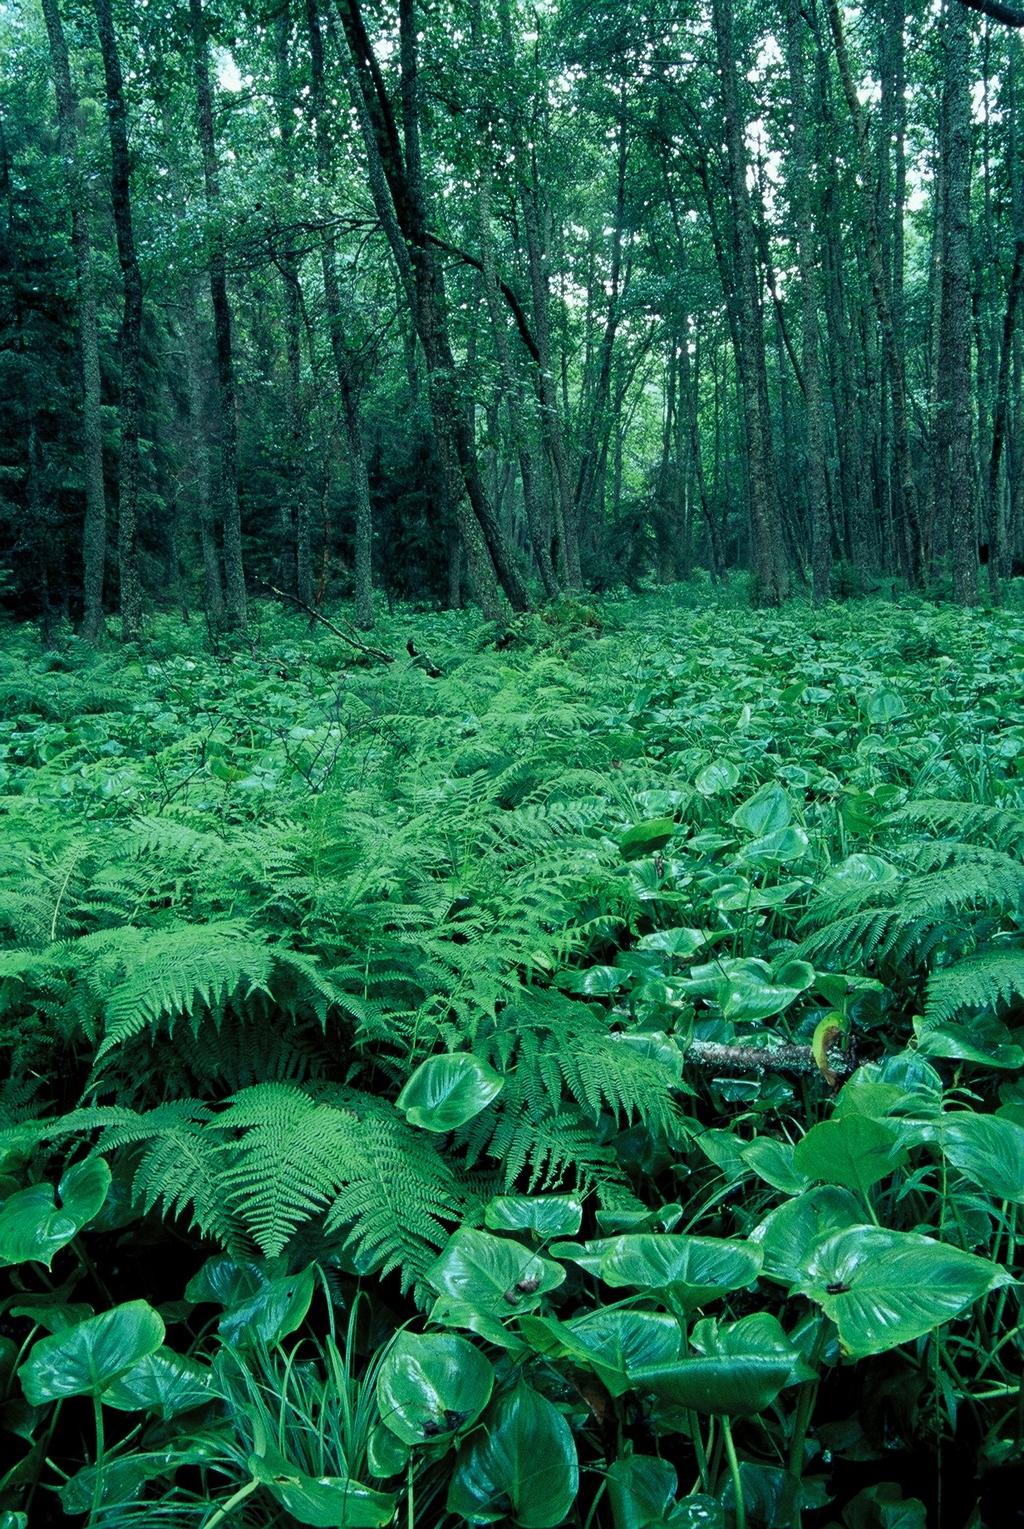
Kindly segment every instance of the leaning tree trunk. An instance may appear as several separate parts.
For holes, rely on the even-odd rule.
[[[121,383],[120,406],[121,445],[119,473],[118,550],[122,636],[132,642],[140,635],[142,619],[142,597],[137,558],[137,516],[140,470],[139,438],[142,301],[142,281],[135,245],[130,184],[130,162],[123,78],[110,0],[94,0],[105,78],[108,133],[111,151],[111,203],[123,290],[123,317],[121,335]]]
[[[227,289],[226,261],[221,230],[218,226],[220,192],[213,118],[213,102],[202,0],[188,0],[196,101],[196,121],[202,159],[207,215],[213,225],[209,235],[208,266],[214,325],[221,440],[221,474],[226,612],[230,626],[244,631],[247,619],[247,601],[243,561],[238,480],[237,403],[230,308]]]
[[[83,589],[82,636],[94,642],[101,633],[103,621],[103,590],[107,543],[101,404],[101,383],[96,296],[85,181],[80,160],[77,124],[78,102],[71,80],[68,50],[57,0],[41,0],[49,41],[57,104],[59,144],[71,217],[71,240],[77,288],[78,344],[82,383],[82,429],[85,505],[82,539]]]

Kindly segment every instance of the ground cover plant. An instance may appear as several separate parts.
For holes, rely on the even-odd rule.
[[[1003,1524],[1020,1479],[1022,1410],[1018,1264],[1024,1159],[1022,888],[1024,615],[949,611],[914,600],[766,613],[728,605],[695,585],[593,607],[566,603],[497,631],[473,613],[395,614],[372,638],[388,664],[269,606],[254,607],[248,639],[205,645],[177,619],[158,618],[142,647],[97,652],[73,637],[46,651],[30,628],[7,629],[0,654],[0,922],[0,1525],[122,1525],[464,1525],[853,1529]]]

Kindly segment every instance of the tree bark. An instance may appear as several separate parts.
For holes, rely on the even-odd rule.
[[[141,344],[143,297],[141,274],[135,245],[130,180],[130,162],[123,78],[110,0],[95,0],[95,11],[105,77],[108,133],[111,151],[111,203],[123,291],[123,312],[121,338],[120,450],[118,528],[119,597],[123,639],[133,641],[139,637],[142,621],[142,596],[137,557],[137,519],[140,473],[139,441]]]
[[[738,69],[734,38],[732,0],[713,0],[712,8],[727,148],[735,259],[735,280],[739,313],[737,354],[746,442],[753,570],[757,597],[765,605],[777,605],[788,592],[772,452],[770,422],[766,415],[767,379],[756,243],[747,182],[747,163],[737,79]]]
[[[792,207],[797,239],[801,293],[803,386],[806,417],[807,453],[807,480],[811,533],[812,592],[815,605],[827,601],[830,592],[831,536],[827,498],[823,412],[819,349],[817,253],[815,244],[810,195],[814,158],[811,152],[807,128],[806,91],[799,0],[787,0],[786,46],[792,102]]]
[[[101,404],[101,379],[96,296],[85,178],[81,166],[78,139],[78,99],[71,80],[68,50],[57,0],[41,0],[48,35],[57,104],[59,144],[71,217],[71,241],[77,288],[78,344],[82,391],[82,436],[85,508],[82,537],[82,583],[83,605],[81,633],[88,641],[96,641],[103,627],[103,593],[107,540]]]
[[[243,560],[238,477],[237,404],[231,314],[227,288],[226,261],[222,231],[218,227],[220,190],[213,116],[213,101],[205,22],[201,0],[188,0],[196,101],[196,124],[201,152],[207,217],[210,221],[208,266],[214,330],[219,408],[220,449],[220,495],[222,503],[226,619],[233,628],[244,631],[247,623],[247,601]]]

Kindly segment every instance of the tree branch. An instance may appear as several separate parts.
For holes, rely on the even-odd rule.
[[[809,1046],[790,1044],[767,1047],[759,1047],[692,1040],[686,1048],[686,1060],[704,1071],[734,1075],[761,1074],[768,1072],[784,1072],[811,1076],[818,1074],[825,1076]],[[826,1059],[830,1075],[836,1077],[849,1075],[855,1065],[853,1057],[849,1051],[837,1047],[829,1049]]]
[[[539,348],[530,328],[528,320],[516,293],[501,277],[496,275],[495,281],[514,316],[517,329],[524,345],[536,365],[540,366],[541,361]],[[469,252],[447,242],[436,235],[430,234],[428,238],[431,244],[480,272],[484,273],[484,266],[480,259]]]
[[[1024,28],[1024,10],[1019,10],[1002,3],[1002,0],[958,0],[965,8],[987,16],[1002,24],[1014,28]]]
[[[382,662],[390,664],[394,662],[394,655],[367,645],[345,631],[320,612],[293,594],[282,590],[264,580],[256,578],[255,582],[278,598],[290,602],[310,616],[310,618],[323,624],[336,636],[357,650]]]

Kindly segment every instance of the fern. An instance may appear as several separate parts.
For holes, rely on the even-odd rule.
[[[962,1019],[968,1014],[1009,1004],[1016,998],[1024,998],[1024,945],[1004,943],[977,952],[952,966],[937,969],[929,977],[925,1018],[930,1024]]]

